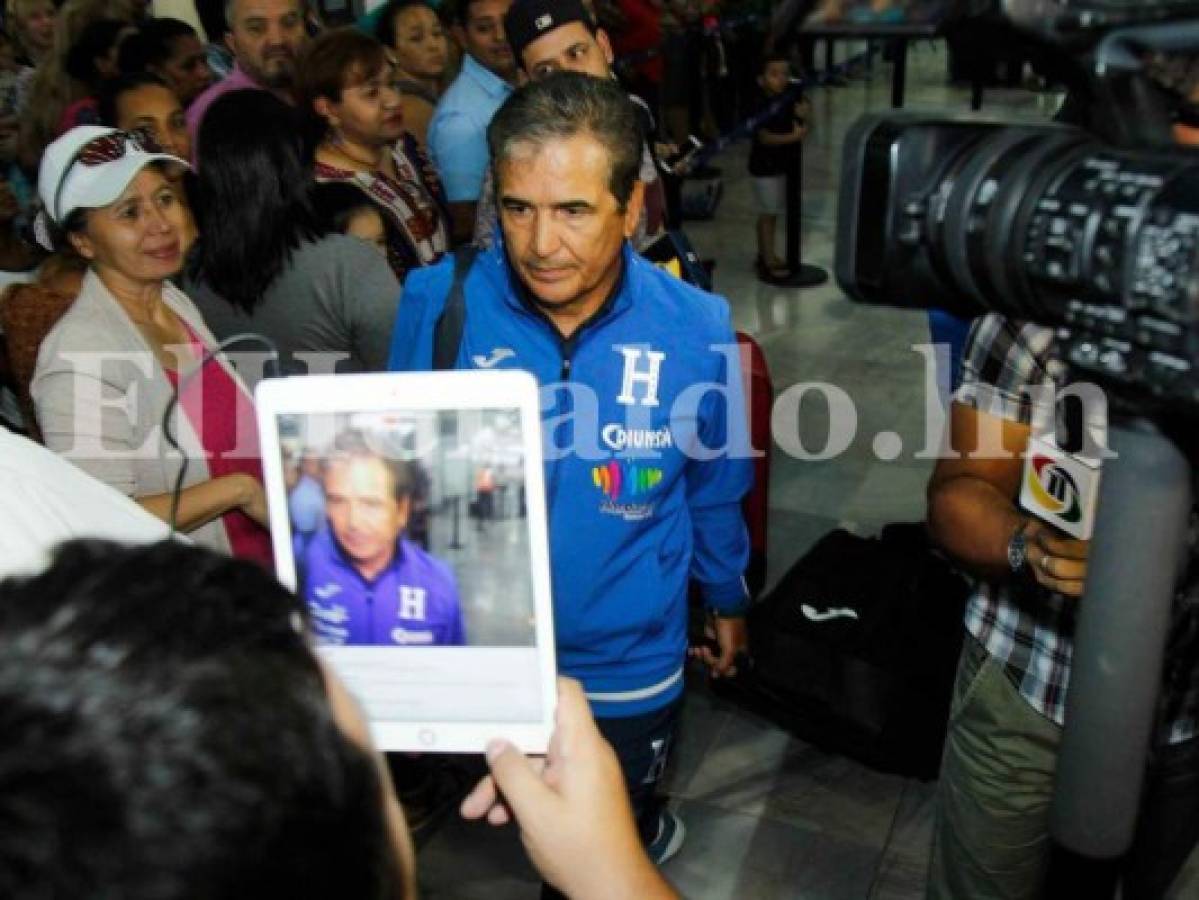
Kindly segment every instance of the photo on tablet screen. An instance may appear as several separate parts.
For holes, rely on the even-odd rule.
[[[317,643],[336,646],[481,647],[534,646],[535,630],[523,473],[523,455],[517,410],[497,409],[283,416],[279,424],[298,590],[308,604]]]
[[[318,650],[361,701],[381,749],[481,751],[489,738],[503,735],[529,752],[543,752],[550,733],[556,692],[552,617],[536,384],[527,376],[441,374],[337,376],[265,380],[256,392],[277,569],[281,581],[296,588],[309,610],[309,628]]]

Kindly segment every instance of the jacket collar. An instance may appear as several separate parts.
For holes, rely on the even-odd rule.
[[[375,585],[386,575],[397,570],[403,563],[405,558],[403,533],[396,541],[395,551],[392,559],[384,570],[373,580],[368,580],[360,573],[341,547],[333,533],[332,529],[326,521],[317,532],[316,540],[320,541],[327,558],[334,568],[341,570],[367,585]]]
[[[471,54],[466,53],[463,58],[462,73],[473,80],[476,84],[490,96],[494,98],[504,98],[513,92],[513,87],[493,72],[480,64]]]

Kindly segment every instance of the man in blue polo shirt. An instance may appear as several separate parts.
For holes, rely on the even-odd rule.
[[[503,20],[512,0],[463,0],[457,7],[457,20],[452,30],[465,52],[460,73],[439,101],[428,129],[428,147],[444,187],[451,217],[452,236],[455,243],[464,243],[470,239],[474,229],[475,211],[489,159],[486,130],[495,111],[512,92],[517,73],[516,61],[506,37]]]
[[[324,468],[327,526],[312,539],[305,556],[304,596],[310,607],[316,638],[323,644],[428,646],[465,644],[457,586],[449,567],[403,537],[410,511],[412,476],[406,463],[377,453],[359,431],[348,431],[338,436]]]
[[[637,181],[643,136],[637,111],[615,81],[564,71],[523,86],[499,109],[488,130],[501,232],[496,244],[476,258],[462,285],[467,315],[454,364],[459,369],[513,368],[532,372],[540,382],[547,455],[546,486],[557,649],[560,669],[583,683],[602,732],[618,753],[645,844],[659,863],[678,850],[683,824],[655,800],[655,788],[667,761],[683,692],[689,586],[694,582],[712,612],[719,652],[700,652],[716,676],[732,673],[737,654],[746,647],[744,573],[749,545],[739,503],[753,480],[737,349],[727,303],[664,273],[632,251],[628,241],[638,222],[644,185]],[[389,365],[398,370],[431,369],[435,329],[453,281],[453,259],[410,275],[398,313]]]

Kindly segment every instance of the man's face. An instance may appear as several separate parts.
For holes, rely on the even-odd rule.
[[[394,555],[396,542],[407,524],[409,505],[407,498],[397,501],[391,472],[382,460],[376,457],[362,456],[330,460],[325,468],[324,487],[326,498],[326,514],[335,538],[347,557],[360,569],[377,569],[389,563]]]
[[[469,3],[465,26],[454,26],[455,34],[467,52],[479,63],[503,79],[512,80],[516,73],[516,61],[507,40],[503,24],[503,19],[511,4],[511,0],[475,0]]]
[[[531,80],[540,80],[557,71],[572,71],[603,78],[611,77],[610,66],[613,60],[612,50],[605,33],[601,30],[594,34],[581,22],[569,22],[541,36],[526,46],[522,52],[523,67]]]
[[[555,138],[538,145],[517,145],[496,172],[499,215],[509,260],[521,280],[549,313],[592,312],[602,304],[619,276],[622,241],[633,234],[640,210],[641,196],[639,183],[623,212],[609,189],[609,155],[607,149],[590,133],[579,133],[567,138]]]
[[[290,88],[294,78],[296,58],[307,40],[302,8],[298,0],[235,0],[232,6],[226,42],[241,68],[260,85],[276,89]]]

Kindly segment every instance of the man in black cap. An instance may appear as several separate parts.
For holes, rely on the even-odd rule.
[[[595,24],[594,18],[581,0],[516,0],[505,15],[504,28],[518,66],[530,80],[539,80],[557,71],[573,71],[599,78],[614,79],[612,67],[614,56],[608,35]],[[646,247],[660,236],[666,224],[666,195],[649,139],[655,129],[653,115],[642,99],[630,94],[642,117],[643,130],[647,137],[638,179],[645,184],[645,206],[633,243],[639,249]],[[488,247],[492,242],[497,222],[490,171],[480,195],[473,242]]]

